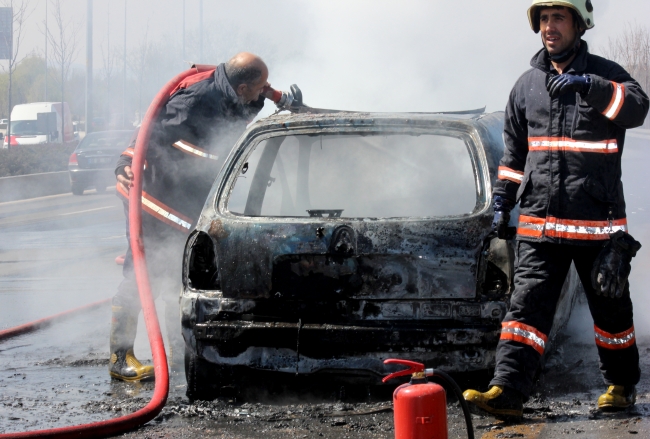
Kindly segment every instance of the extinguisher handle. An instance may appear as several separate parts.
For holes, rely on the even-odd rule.
[[[388,375],[382,379],[384,383],[392,379],[402,376],[412,375],[413,373],[420,372],[424,372],[424,364],[407,360],[393,359],[388,359],[384,361],[384,364],[398,364],[410,367],[408,369],[396,372]]]

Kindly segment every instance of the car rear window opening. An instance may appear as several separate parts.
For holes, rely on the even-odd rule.
[[[239,215],[277,217],[431,217],[464,215],[472,213],[477,203],[477,191],[473,168],[467,145],[463,139],[446,135],[418,135],[398,134],[354,135],[303,135],[272,138],[259,143],[242,165],[227,204],[228,211]]]

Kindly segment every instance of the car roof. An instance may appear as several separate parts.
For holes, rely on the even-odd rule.
[[[462,130],[466,130],[471,126],[475,127],[479,125],[490,126],[490,129],[494,129],[494,125],[500,125],[499,130],[502,131],[503,125],[503,112],[485,113],[483,109],[455,112],[422,113],[412,112],[360,112],[314,109],[316,112],[286,113],[277,113],[261,119],[250,125],[244,137],[249,137],[265,132],[282,130],[332,128],[347,129],[356,129],[361,127],[414,128],[450,127],[455,126]]]

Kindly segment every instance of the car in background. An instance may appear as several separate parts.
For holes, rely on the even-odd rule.
[[[503,113],[477,114],[345,113],[273,115],[250,126],[233,148],[213,186],[197,225],[189,235],[184,254],[180,320],[186,345],[185,360],[188,398],[213,400],[239,376],[255,370],[298,375],[333,374],[376,385],[391,368],[382,364],[387,357],[411,360],[450,372],[478,371],[494,367],[496,347],[512,290],[514,243],[498,239],[491,230],[492,217],[491,195],[503,149]],[[573,271],[562,294],[551,339],[566,322],[576,297],[577,277]]]
[[[117,161],[122,152],[128,147],[134,134],[134,130],[116,130],[91,133],[85,136],[70,156],[68,166],[72,193],[81,196],[86,188],[94,187],[98,193],[115,184],[115,176],[114,172]]]
[[[15,105],[11,112],[11,129],[10,138],[5,134],[3,147],[49,143],[60,143],[70,142],[75,140],[73,129],[71,113],[67,102],[53,102],[37,102],[33,103]],[[64,131],[63,136],[60,131],[63,125]]]

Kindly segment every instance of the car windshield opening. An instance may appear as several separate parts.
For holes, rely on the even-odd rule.
[[[24,120],[20,121],[12,121],[11,126],[11,135],[46,135],[47,133],[39,129],[38,122],[35,120]]]
[[[232,213],[250,216],[283,217],[369,217],[373,218],[458,216],[472,213],[477,205],[477,186],[471,158],[465,140],[445,134],[438,135],[426,134],[325,135],[275,137],[260,142],[239,167],[239,173],[226,207]]]

